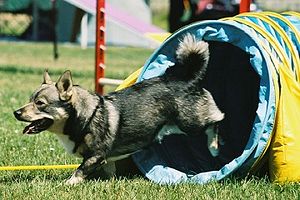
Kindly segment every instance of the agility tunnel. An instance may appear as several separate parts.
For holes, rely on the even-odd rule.
[[[298,155],[300,151],[300,124],[298,120],[300,116],[300,62],[299,58],[300,46],[300,14],[295,12],[288,12],[280,14],[269,12],[262,12],[258,13],[246,13],[225,19],[199,22],[184,27],[167,38],[145,63],[144,67],[128,77],[118,89],[124,88],[136,82],[163,74],[168,67],[172,67],[175,61],[175,51],[180,40],[187,33],[193,34],[199,40],[204,40],[209,43],[210,57],[208,69],[204,84],[205,88],[211,92],[218,106],[225,114],[225,118],[220,125],[219,130],[225,144],[220,146],[220,155],[214,158],[210,154],[206,145],[207,140],[205,134],[200,134],[196,136],[174,135],[168,136],[160,143],[155,144],[147,149],[133,155],[133,160],[146,177],[157,183],[175,183],[188,182],[205,184],[210,181],[218,181],[230,176],[242,177],[256,170],[260,170],[262,163],[268,162],[271,180],[280,182],[300,180],[300,159]]]

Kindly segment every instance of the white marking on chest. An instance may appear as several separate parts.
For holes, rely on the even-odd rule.
[[[59,140],[62,144],[67,152],[71,154],[75,154],[74,153],[73,151],[75,146],[75,142],[71,141],[73,140],[70,140],[68,135],[62,134],[56,134]]]

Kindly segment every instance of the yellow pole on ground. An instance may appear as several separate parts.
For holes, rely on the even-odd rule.
[[[65,169],[73,169],[78,167],[80,165],[76,164],[71,164],[73,165],[41,165],[23,166],[6,166],[0,167],[0,171],[8,171],[25,170],[48,170]]]

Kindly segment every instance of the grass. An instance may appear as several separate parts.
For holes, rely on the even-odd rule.
[[[139,178],[132,180],[128,180],[124,179],[120,180],[116,179],[94,183],[93,182],[89,182],[72,187],[59,184],[57,180],[49,179],[45,176],[40,178],[27,181],[21,181],[10,185],[10,191],[5,188],[0,188],[2,192],[2,199],[32,199],[32,194],[34,194],[34,199],[117,199],[143,200],[154,199],[164,200],[185,199],[201,199],[205,200],[210,199],[272,199],[299,199],[299,195],[297,190],[294,190],[294,186],[287,187],[283,188],[279,186],[269,184],[263,181],[235,181],[219,183],[212,183],[202,186],[190,184],[181,184],[177,185],[161,186]],[[48,174],[48,176],[52,176],[52,174]]]
[[[71,164],[80,163],[80,159],[67,154],[52,133],[47,132],[31,136],[21,135],[24,124],[15,120],[12,114],[13,110],[24,104],[33,90],[41,83],[43,69],[47,67],[52,75],[53,79],[57,79],[60,73],[67,69],[71,69],[74,75],[74,81],[86,88],[93,90],[94,66],[94,53],[93,49],[82,50],[76,46],[59,46],[60,58],[56,61],[52,60],[51,44],[45,43],[14,43],[0,42],[0,100],[0,166],[15,165]],[[0,171],[0,199],[111,199],[165,199],[260,199],[300,199],[300,185],[295,183],[280,185],[270,183],[267,178],[249,178],[240,180],[230,179],[219,182],[214,182],[204,185],[189,184],[167,185],[161,186],[138,176],[131,178],[117,178],[109,180],[90,181],[76,186],[67,186],[62,183],[71,175],[72,170],[38,170],[36,171]],[[153,50],[130,48],[123,48],[109,47],[106,54],[107,66],[107,75],[112,78],[124,78],[141,66]],[[110,87],[107,91],[114,89]]]

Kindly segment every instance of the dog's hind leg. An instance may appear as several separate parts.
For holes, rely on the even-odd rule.
[[[219,155],[219,145],[223,145],[224,143],[219,134],[218,133],[218,125],[216,124],[211,124],[213,125],[209,125],[206,129],[205,132],[207,136],[207,145],[210,152],[213,157],[215,157]]]
[[[156,142],[157,140],[160,144],[161,142],[165,136],[177,134],[186,135],[186,133],[181,130],[180,130],[178,126],[174,124],[168,124],[170,123],[166,124],[161,128],[156,137]]]

